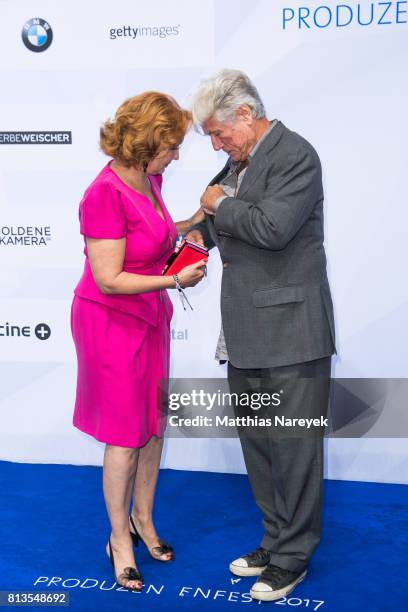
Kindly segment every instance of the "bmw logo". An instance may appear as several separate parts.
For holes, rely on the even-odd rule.
[[[24,44],[30,51],[37,52],[45,51],[51,45],[53,38],[53,33],[50,25],[44,20],[40,18],[32,18],[25,23],[22,30],[22,39]]]

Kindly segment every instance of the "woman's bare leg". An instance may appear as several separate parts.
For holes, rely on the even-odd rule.
[[[132,517],[137,529],[149,550],[160,545],[158,537],[153,524],[152,514],[157,481],[163,444],[163,438],[152,437],[144,447],[139,449],[139,457],[135,482],[133,492],[133,496]],[[173,553],[166,553],[158,557],[165,561],[171,559]]]
[[[104,457],[103,476],[103,488],[106,506],[112,530],[110,540],[114,556],[116,577],[120,575],[126,567],[136,567],[132,544],[129,532],[128,518],[130,501],[134,484],[138,461],[139,449],[128,448],[106,445]],[[131,588],[138,587],[138,581],[125,581],[124,586]]]

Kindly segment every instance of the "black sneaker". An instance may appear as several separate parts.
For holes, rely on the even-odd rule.
[[[297,584],[301,582],[306,576],[307,570],[300,572],[294,572],[277,567],[273,565],[268,565],[250,590],[250,594],[253,599],[264,601],[274,601],[286,596],[293,591]]]
[[[231,562],[229,568],[232,573],[238,576],[256,576],[261,574],[267,566],[270,560],[270,552],[260,546],[256,551],[245,555]]]

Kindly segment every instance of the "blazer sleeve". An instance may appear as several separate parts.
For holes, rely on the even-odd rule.
[[[259,201],[247,201],[232,197],[227,197],[220,203],[215,216],[215,226],[216,230],[256,247],[273,250],[282,250],[296,234],[312,213],[314,206],[323,198],[320,161],[316,152],[312,149],[303,148],[295,152],[291,158],[285,160],[278,172],[271,169],[267,180],[265,192]]]
[[[101,182],[93,185],[87,190],[80,204],[79,212],[80,226],[80,233],[90,238],[109,239],[119,239],[126,236],[126,218],[120,194],[110,182]]]

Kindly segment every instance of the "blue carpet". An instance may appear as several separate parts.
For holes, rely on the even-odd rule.
[[[0,478],[2,497],[0,512],[0,590],[42,590],[54,594],[59,588],[70,592],[72,610],[124,611],[131,610],[231,610],[256,606],[280,606],[281,612],[292,610],[373,611],[408,610],[408,490],[407,486],[334,481],[327,481],[325,488],[324,527],[323,540],[313,558],[307,578],[288,599],[278,603],[262,604],[251,601],[247,593],[254,579],[236,579],[227,571],[229,560],[257,547],[261,534],[260,519],[245,476],[162,470],[159,478],[155,520],[159,533],[176,547],[177,557],[174,563],[166,564],[153,561],[142,546],[137,554],[138,563],[143,572],[146,585],[143,593],[131,593],[114,586],[110,563],[104,551],[108,530],[101,488],[101,468],[51,465],[31,465],[0,462]]]

